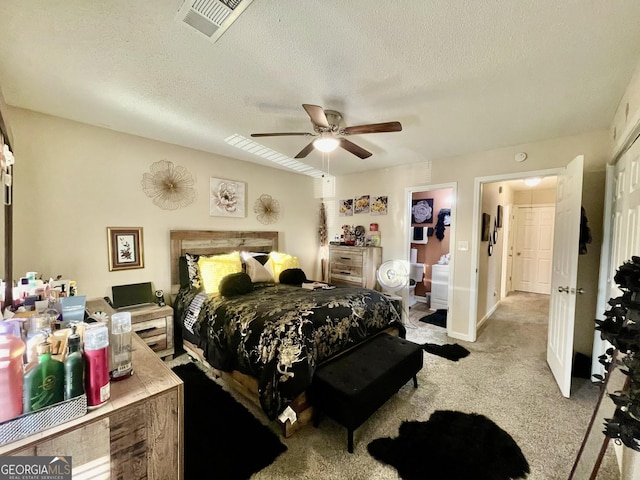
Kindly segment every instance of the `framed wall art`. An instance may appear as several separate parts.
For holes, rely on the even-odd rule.
[[[370,195],[364,195],[355,198],[354,205],[354,214],[363,214],[370,213]]]
[[[498,228],[502,228],[503,224],[503,209],[502,205],[498,205],[497,207],[496,220],[496,227]]]
[[[481,240],[482,241],[489,241],[490,237],[490,214],[484,213],[482,215]]]
[[[417,200],[412,200],[412,216],[411,220],[412,224],[416,224],[433,223],[433,199],[421,199]]]
[[[210,177],[210,216],[236,217],[245,218],[245,200],[246,184],[243,182],[232,180]]]
[[[109,271],[142,268],[144,267],[143,247],[143,229],[140,227],[107,227],[109,258]]]
[[[388,196],[375,196],[372,201],[370,209],[371,209],[371,215],[387,215],[388,211]]]
[[[339,212],[339,216],[353,216],[353,199],[343,199],[345,200],[340,200]]]

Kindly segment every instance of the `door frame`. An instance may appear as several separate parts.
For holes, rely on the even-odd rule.
[[[457,202],[457,182],[445,183],[408,187],[405,188],[405,200],[404,217],[401,223],[404,231],[403,254],[408,263],[410,259],[411,235],[410,237],[411,224],[412,194],[418,192],[425,192],[439,190],[450,189],[452,198],[451,207],[451,216],[449,236],[450,246],[449,252],[452,253],[455,249],[455,236],[457,220],[456,208]],[[450,255],[449,272],[448,297],[449,305],[452,305],[454,292],[452,281],[454,277],[455,265],[455,259],[456,255]],[[408,306],[409,296],[409,288],[403,289],[403,304]],[[447,322],[447,334],[451,333],[452,326],[452,322]]]
[[[532,177],[537,177],[556,176],[564,171],[564,167],[549,169],[537,170],[480,177],[475,177],[474,182],[474,203],[472,224],[473,228],[472,232],[477,232],[477,234],[473,234],[470,242],[471,250],[472,267],[470,271],[469,307],[468,329],[470,336],[469,341],[476,342],[478,329],[477,320],[478,296],[478,278],[480,255],[480,238],[482,211],[482,185],[486,183],[494,183],[504,181],[517,180]]]

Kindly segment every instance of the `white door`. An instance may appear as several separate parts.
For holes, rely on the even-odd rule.
[[[514,290],[534,293],[549,294],[550,290],[552,266],[555,211],[553,206],[522,206],[517,208],[516,233],[514,267],[514,279],[513,286]]]
[[[549,319],[547,353],[547,361],[564,397],[570,397],[575,315],[576,291],[581,204],[582,184],[584,156],[578,156],[568,165],[563,173],[558,176],[556,199],[555,232]]]

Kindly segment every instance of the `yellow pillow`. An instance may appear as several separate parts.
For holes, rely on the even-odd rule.
[[[239,252],[237,251],[231,253],[211,256],[201,256],[198,260],[198,264],[203,287],[206,293],[219,293],[219,285],[221,280],[226,276],[233,273],[237,273],[242,271],[242,266]]]
[[[299,263],[298,258],[285,253],[277,252],[271,252],[269,255],[269,260],[265,263],[265,267],[272,273],[275,282],[279,283],[279,278],[281,272],[287,269],[294,268],[299,268]]]

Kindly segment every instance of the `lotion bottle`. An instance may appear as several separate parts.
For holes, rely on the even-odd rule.
[[[65,391],[65,400],[77,397],[84,393],[84,360],[81,348],[81,338],[76,332],[77,327],[73,324],[72,332],[67,339],[67,352],[64,364],[65,368],[65,375],[64,379]]]
[[[51,349],[51,343],[44,342],[38,345],[38,363],[35,367],[25,374],[24,379],[23,399],[24,413],[35,411],[64,400],[64,364],[61,362],[52,358]]]
[[[84,333],[85,389],[87,396],[87,404],[90,409],[100,406],[109,400],[110,396],[109,355],[109,330],[105,323],[97,322],[86,325]]]
[[[25,351],[25,344],[21,339],[14,336],[14,325],[7,321],[0,321],[0,423],[23,414],[23,355]]]

